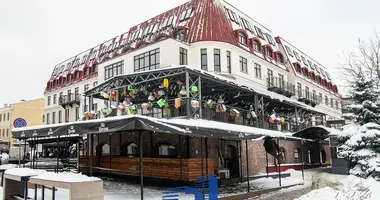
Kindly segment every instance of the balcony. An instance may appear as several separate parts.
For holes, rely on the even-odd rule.
[[[313,107],[315,107],[318,103],[317,95],[312,93],[308,90],[297,90],[297,93],[298,99],[300,102],[304,102],[305,104],[310,105]]]
[[[295,86],[277,77],[269,77],[268,79],[267,77],[267,82],[268,90],[271,91],[281,94],[282,94],[285,96],[290,97],[295,95]]]
[[[64,108],[68,105],[72,107],[75,104],[80,105],[80,96],[82,95],[78,94],[67,94],[69,95],[64,95],[59,97],[59,105],[63,107]]]

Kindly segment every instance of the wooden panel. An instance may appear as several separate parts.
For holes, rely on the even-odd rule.
[[[144,164],[143,169],[144,177],[148,177],[162,179],[193,181],[197,177],[202,175],[202,161],[200,158],[182,159],[182,178],[181,180],[180,163],[180,159],[176,158],[151,158],[147,157],[142,159]],[[99,170],[95,169],[92,171],[110,172],[116,174],[139,176],[139,158],[121,157],[111,157],[111,170],[110,167],[110,158],[107,156],[102,156],[93,158],[93,167],[107,168],[109,170]],[[214,175],[214,164],[215,160],[209,157],[208,162],[208,173]],[[88,165],[88,157],[83,157],[79,160],[81,165]],[[83,167],[79,169],[82,172],[88,172],[90,168],[83,168]],[[204,173],[206,173],[206,163],[204,159]],[[99,166],[97,166],[97,159],[99,159]]]

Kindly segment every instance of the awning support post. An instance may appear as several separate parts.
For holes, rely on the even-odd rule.
[[[268,167],[269,169],[269,165],[268,161],[269,163],[268,158],[268,154],[266,151],[266,172],[267,176],[266,176],[268,179],[269,175],[269,170]]]
[[[180,165],[180,180],[182,181],[183,176],[182,171],[182,166],[183,168],[182,163],[182,146],[181,135],[178,135],[179,143],[179,151]]]
[[[241,142],[239,141],[237,141],[237,148],[239,151],[239,155],[238,153],[239,159],[239,170],[240,180],[241,184],[243,182],[242,167],[242,149]]]
[[[189,92],[190,82],[189,83],[190,79],[189,74],[186,70],[185,76],[186,76],[185,80],[186,88],[185,87],[186,91],[186,116],[189,118],[191,118],[190,97],[190,90]]]
[[[304,144],[304,140],[302,137],[301,142],[301,148],[300,152],[301,156],[300,154],[301,158],[302,166],[302,177],[304,181],[304,152],[303,154],[304,148],[303,149]]]
[[[205,138],[205,150],[206,156],[205,154],[206,158],[206,176],[208,180],[208,138]]]
[[[24,148],[23,161],[23,168],[25,168],[25,161],[26,147],[27,140],[25,137],[24,142]]]
[[[109,174],[111,174],[112,164],[112,133],[110,133],[109,136],[110,150],[109,161],[109,165],[110,171],[109,169]]]
[[[246,163],[247,167],[246,165],[247,171],[247,180],[248,188],[248,192],[250,192],[250,182],[249,167],[249,160],[248,151],[249,153],[248,146],[248,142],[249,141],[245,140],[246,148]]]
[[[281,161],[280,156],[282,156],[280,151],[279,153],[278,151],[278,157],[277,155],[278,159],[278,161],[279,173],[278,171],[279,175],[279,186],[281,187],[282,186],[281,181]],[[278,137],[277,140],[278,146],[280,146],[280,141]]]
[[[321,165],[322,167],[321,153],[320,144],[319,140],[317,140],[317,144],[318,154],[317,153],[318,157],[319,162],[318,162],[320,167]]]
[[[202,196],[204,196],[204,191],[203,193],[204,189],[204,179],[203,181],[204,177],[204,159],[203,144],[203,137],[201,137],[201,142],[200,140],[201,144],[201,163],[202,167],[201,165],[202,174],[201,172],[202,176],[202,181],[203,179],[202,184]]]
[[[141,200],[145,199],[144,198],[143,185],[143,136],[142,131],[139,131],[139,140],[140,146],[139,144],[140,148],[140,156],[139,154],[140,158],[140,186],[141,190],[140,194],[141,196]]]
[[[60,150],[60,139],[59,141],[60,137],[59,135],[57,139],[58,143],[58,147],[57,156],[57,161],[56,165],[57,173],[59,172],[59,164]]]
[[[92,134],[88,134],[89,149],[88,153],[89,151],[88,155],[89,153],[89,164],[90,176],[92,176],[92,164],[93,148],[93,136]]]

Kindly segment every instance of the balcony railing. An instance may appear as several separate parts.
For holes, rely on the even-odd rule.
[[[308,90],[304,90],[306,89],[302,90],[297,90],[297,92],[298,100],[305,103],[306,104],[313,106],[313,107],[317,105],[318,103],[317,95],[313,93]]]
[[[276,92],[280,94],[282,94],[288,97],[295,95],[295,85],[291,84],[284,80],[277,77],[269,77],[268,76],[267,81],[268,90]]]
[[[74,104],[78,104],[79,106],[80,102],[80,99],[81,95],[79,94],[68,94],[66,95],[60,96],[59,99],[59,105],[63,106],[61,107],[66,107],[64,106],[68,105],[72,106]]]
[[[281,121],[279,117],[275,120],[269,120],[268,116],[257,113],[254,119],[254,117],[251,110],[243,109],[215,103],[211,105],[205,101],[201,101],[197,107],[189,98],[182,98],[180,104],[174,100],[167,100],[166,105],[159,107],[156,101],[150,105],[144,104],[134,104],[132,108],[126,106],[122,113],[126,115],[131,114],[137,114],[150,117],[166,119],[175,118],[196,118],[213,121],[261,128],[282,131],[290,131],[294,132],[303,128],[311,126],[311,122],[307,123],[301,122],[296,123],[293,119],[288,119]],[[115,109],[106,111],[104,109],[98,112],[96,118],[100,118],[117,116],[121,111],[115,108]],[[188,104],[190,104],[190,110],[186,109]],[[201,106],[201,112],[198,111]]]

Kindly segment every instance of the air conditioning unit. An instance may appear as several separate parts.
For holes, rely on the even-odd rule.
[[[230,171],[227,169],[221,169],[217,171],[218,175],[221,180],[224,179],[229,179],[230,177]]]

